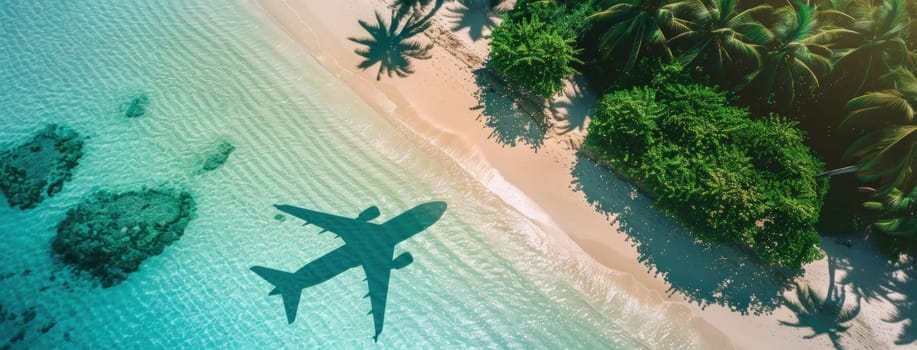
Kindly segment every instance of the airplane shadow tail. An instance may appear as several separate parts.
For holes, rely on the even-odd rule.
[[[259,266],[252,266],[251,270],[276,287],[268,295],[281,294],[288,321],[290,324],[295,320],[299,304],[302,291],[304,286],[295,274]]]

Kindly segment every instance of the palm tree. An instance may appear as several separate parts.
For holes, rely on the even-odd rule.
[[[379,63],[380,67],[376,77],[379,81],[384,71],[390,78],[394,74],[400,77],[404,77],[414,72],[409,59],[427,59],[431,58],[429,51],[433,45],[431,44],[423,45],[417,41],[408,39],[422,32],[430,26],[429,21],[418,19],[417,15],[410,16],[402,27],[401,23],[404,16],[398,16],[393,10],[391,24],[387,23],[377,11],[375,15],[377,23],[372,25],[359,19],[359,24],[369,33],[370,37],[356,38],[348,38],[352,41],[368,47],[356,49],[355,53],[365,58],[357,67],[364,70]]]
[[[909,46],[912,51],[917,51],[917,2],[911,1],[908,4],[908,14],[911,19],[910,32],[908,35],[908,42]]]
[[[917,125],[898,125],[896,126],[889,126],[865,133],[848,148],[845,159],[855,159],[858,164],[858,175],[867,181],[878,180],[882,187],[881,192],[886,192],[894,187],[903,186],[913,187],[916,179],[912,174],[914,166],[914,162],[917,157]]]
[[[905,193],[895,188],[894,188],[879,201],[873,201],[864,203],[865,208],[881,211],[882,217],[874,223],[876,228],[883,232],[893,235],[910,236],[917,237],[917,186],[909,194],[905,195]]]
[[[736,7],[737,0],[694,0],[678,3],[676,10],[692,20],[689,24],[690,29],[669,39],[669,43],[686,42],[692,46],[679,59],[684,66],[699,60],[709,71],[715,72],[716,78],[723,82],[726,69],[739,64],[750,61],[756,64],[750,70],[757,70],[761,63],[761,57],[758,50],[760,46],[770,41],[770,32],[761,23],[754,19],[755,15],[772,11],[772,7],[765,5],[756,6],[739,12]]]
[[[624,55],[628,58],[625,67],[633,67],[639,57],[647,51],[654,50],[660,51],[665,57],[670,59],[674,56],[667,44],[667,34],[683,32],[689,30],[687,21],[675,17],[674,10],[679,4],[674,4],[667,0],[627,0],[627,1],[613,5],[604,10],[594,14],[588,17],[601,23],[610,23],[609,27],[600,38],[600,49],[605,58],[615,55]]]
[[[782,7],[775,12],[776,18],[772,31],[773,39],[760,70],[749,77],[748,82],[740,85],[740,89],[753,86],[768,97],[777,97],[778,102],[794,103],[800,87],[811,90],[818,87],[820,78],[831,70],[832,64],[831,60],[832,52],[827,43],[843,29],[827,28],[819,31],[814,8],[797,1],[796,7]]]
[[[904,0],[884,0],[880,6],[855,8],[846,11],[857,17],[838,39],[838,43],[850,45],[851,48],[838,51],[839,59],[836,63],[837,71],[846,74],[855,74],[854,81],[857,87],[853,93],[858,94],[866,88],[875,88],[880,76],[886,71],[902,65],[906,65],[909,57],[908,45],[905,38],[910,27],[910,19],[906,10]]]
[[[900,68],[889,74],[896,77],[893,89],[889,89],[866,93],[849,101],[846,107],[847,115],[841,124],[842,128],[859,131],[863,134],[848,148],[844,158],[855,162],[858,174],[868,181],[877,180],[881,186],[879,194],[885,194],[895,187],[908,193],[917,183],[917,176],[913,175],[914,164],[917,159],[917,122],[915,118],[917,102],[917,78],[905,69]]]

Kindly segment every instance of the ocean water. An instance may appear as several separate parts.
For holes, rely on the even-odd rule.
[[[0,315],[0,348],[60,348],[534,348],[695,348],[700,340],[682,321],[617,290],[602,270],[581,261],[556,234],[547,234],[466,175],[457,164],[376,112],[267,21],[254,4],[219,1],[1,1],[0,20],[0,147],[10,148],[50,122],[68,125],[87,137],[82,160],[62,192],[25,212],[0,203]],[[181,238],[115,287],[105,288],[59,262],[50,250],[58,221],[83,198],[97,190],[124,191],[147,187],[181,188],[194,194],[198,211]],[[342,240],[290,217],[276,221],[274,204],[284,203],[352,218],[373,204],[381,210],[380,223],[416,205],[435,200],[449,203],[445,214],[432,227],[395,247],[395,255],[410,251],[415,262],[391,274],[384,332],[373,344],[373,321],[362,269],[351,269],[324,283],[303,290],[297,321],[288,325],[280,297],[268,294],[272,286],[248,269],[256,264],[290,272],[344,244]],[[224,140],[237,147],[223,167],[209,173],[198,172],[205,153]],[[147,115],[133,119],[123,118],[124,105],[141,92],[151,97]]]

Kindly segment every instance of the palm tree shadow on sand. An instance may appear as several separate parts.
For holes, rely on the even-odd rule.
[[[844,274],[838,278],[838,284],[867,302],[888,302],[895,309],[881,320],[889,323],[900,324],[901,329],[895,340],[896,345],[907,345],[917,341],[917,293],[917,267],[913,258],[891,261],[886,257],[876,253],[877,248],[868,237],[861,240],[855,240],[854,246],[850,246],[851,239],[845,243],[840,240],[834,243],[823,241],[822,247],[828,256],[844,257],[832,260],[835,270]]]
[[[490,32],[497,25],[496,19],[505,11],[500,7],[505,0],[458,0],[457,5],[449,8],[451,13],[444,15],[453,20],[452,32],[456,32],[468,29],[470,38],[474,41],[482,39],[485,35],[485,31]]]
[[[268,295],[281,295],[288,323],[293,323],[296,317],[303,289],[323,283],[350,269],[361,267],[365,274],[368,290],[364,297],[370,299],[370,313],[373,317],[375,332],[373,338],[376,342],[383,329],[391,271],[404,268],[413,262],[413,256],[408,252],[404,252],[394,257],[396,245],[427,229],[441,218],[447,207],[446,202],[429,202],[417,206],[383,223],[369,222],[380,215],[379,209],[374,206],[363,211],[355,218],[339,216],[288,205],[274,205],[278,210],[303,220],[308,225],[313,225],[322,229],[320,233],[328,231],[345,241],[344,245],[308,263],[293,273],[255,265],[250,269],[275,287]]]
[[[555,129],[557,133],[562,135],[574,131],[584,132],[585,122],[588,117],[594,114],[595,110],[595,98],[590,92],[585,89],[585,81],[578,79],[574,79],[563,91],[561,96],[550,102],[549,108],[555,120]]]
[[[898,292],[896,296],[890,298],[890,302],[895,306],[895,311],[882,321],[893,323],[902,323],[902,329],[894,343],[898,345],[906,345],[917,342],[917,301],[914,300],[917,298],[917,267],[912,260],[908,265],[899,270],[897,277],[893,282],[894,290]]]
[[[396,11],[397,15],[402,16],[409,14],[419,14],[425,11],[432,4],[433,6],[427,17],[432,17],[432,15],[436,13],[446,0],[393,0],[389,6],[392,10]]]
[[[377,64],[381,65],[375,79],[380,80],[383,72],[390,76],[406,77],[414,72],[411,63],[412,59],[422,60],[429,59],[433,44],[424,44],[412,38],[430,27],[429,17],[422,18],[417,14],[402,13],[392,9],[390,23],[385,20],[379,12],[375,13],[376,23],[369,23],[359,19],[358,23],[368,32],[369,36],[365,37],[348,39],[366,47],[355,49],[355,53],[365,58],[357,67],[365,70]]]
[[[860,298],[857,294],[854,305],[847,305],[847,294],[843,287],[839,288],[835,285],[835,272],[836,258],[828,257],[829,274],[828,289],[824,296],[819,294],[809,285],[803,286],[796,283],[795,300],[783,297],[784,305],[794,313],[797,320],[795,322],[779,321],[782,325],[800,328],[810,328],[813,333],[803,338],[810,339],[823,335],[827,335],[836,349],[842,349],[841,341],[841,335],[850,328],[849,322],[853,321],[859,314],[861,303]]]
[[[490,138],[502,145],[514,147],[521,143],[529,146],[536,151],[543,145],[548,129],[544,122],[531,115],[541,107],[525,98],[515,99],[511,98],[512,94],[500,79],[488,68],[482,68],[473,72],[478,90],[475,94],[479,105],[471,108],[481,112],[478,118],[484,122],[485,126],[491,130]]]
[[[802,270],[787,271],[764,267],[751,257],[729,246],[701,242],[693,238],[673,219],[652,208],[652,201],[639,193],[637,188],[623,180],[581,154],[572,168],[574,190],[580,191],[595,208],[609,218],[637,251],[639,261],[646,266],[648,271],[664,279],[670,285],[669,294],[681,293],[686,299],[703,307],[712,304],[723,306],[735,312],[759,314],[770,313],[781,305],[781,294],[792,285],[791,279]]]

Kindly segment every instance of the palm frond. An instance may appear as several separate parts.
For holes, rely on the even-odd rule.
[[[841,124],[842,128],[850,129],[875,128],[890,124],[905,123],[910,123],[914,121],[915,114],[915,110],[901,92],[894,90],[883,90],[868,93],[850,100],[847,104],[845,108],[847,115]]]

